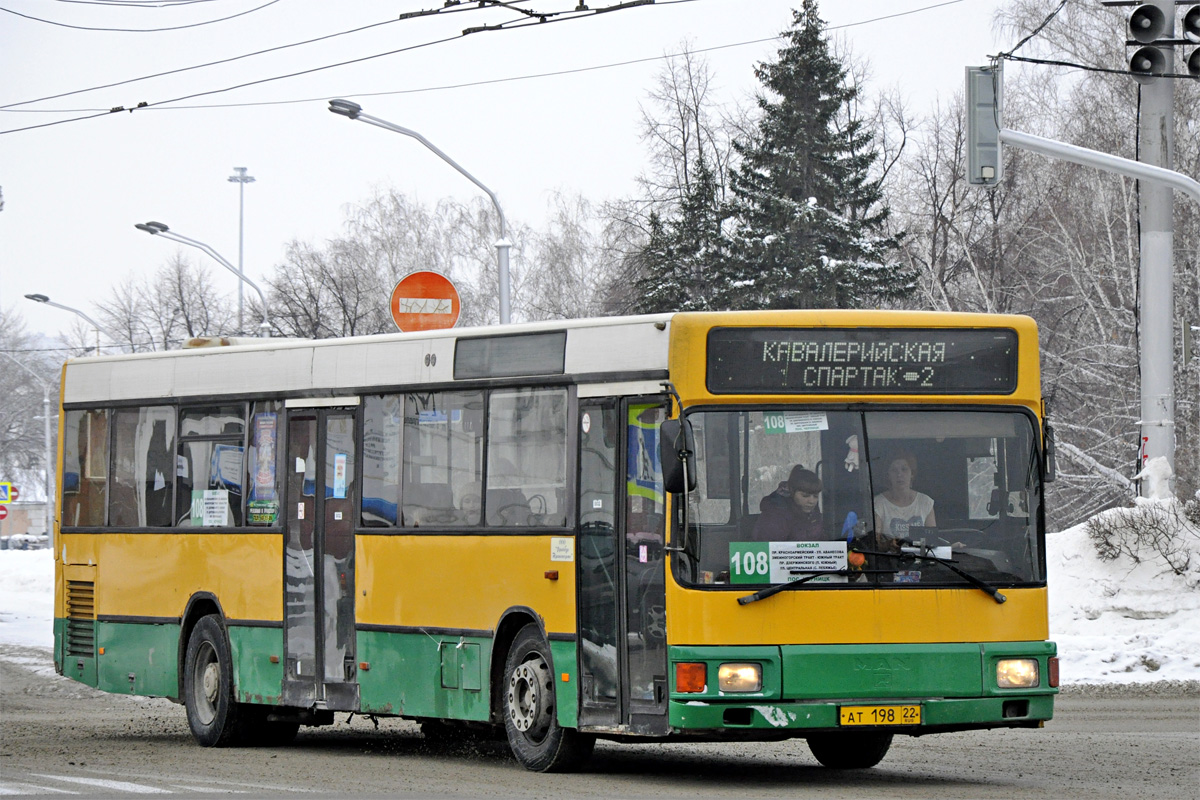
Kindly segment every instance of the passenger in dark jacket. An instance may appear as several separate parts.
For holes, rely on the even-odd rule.
[[[792,469],[787,482],[781,484],[777,491],[763,498],[760,504],[761,515],[754,528],[754,541],[818,541],[826,539],[821,512],[818,506],[822,485],[818,477],[811,471],[798,465]]]

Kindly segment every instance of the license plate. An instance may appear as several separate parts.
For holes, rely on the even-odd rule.
[[[918,725],[922,723],[921,705],[873,705],[871,706],[839,706],[839,725],[844,726]]]

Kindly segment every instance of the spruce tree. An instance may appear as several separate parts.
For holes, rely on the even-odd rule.
[[[635,283],[633,311],[641,313],[715,309],[714,300],[718,295],[713,278],[713,265],[720,263],[723,245],[721,228],[723,216],[715,175],[701,157],[693,181],[685,190],[675,216],[664,220],[657,212],[650,213],[648,242],[639,253],[639,277]]]
[[[804,0],[801,10],[793,11],[793,23],[775,62],[760,64],[755,73],[766,91],[757,98],[761,116],[751,140],[735,144],[742,161],[733,174],[731,211],[736,220],[728,245],[728,256],[719,266],[717,305],[732,308],[856,307],[883,299],[904,297],[915,289],[915,277],[894,260],[898,240],[883,233],[889,209],[882,202],[881,180],[870,178],[876,156],[871,133],[852,112],[859,89],[846,81],[846,70],[831,52],[815,0]]]

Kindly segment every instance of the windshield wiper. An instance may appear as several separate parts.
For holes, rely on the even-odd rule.
[[[835,570],[829,570],[805,572],[795,572],[790,574],[802,574],[806,576],[797,580],[770,586],[748,595],[737,598],[739,604],[744,605],[761,600],[781,592],[801,585],[818,577],[834,575],[844,576],[868,574],[895,574],[898,570],[891,569],[861,570],[839,569]]]
[[[1006,602],[1007,598],[994,587],[958,567],[952,560],[942,558],[926,553],[922,554],[906,552],[894,553],[853,548],[849,551],[867,555],[894,558],[902,561],[915,560],[922,560],[935,562],[943,565],[969,583],[992,597],[998,605]]]

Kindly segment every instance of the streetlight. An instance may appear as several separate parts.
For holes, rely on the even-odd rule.
[[[418,132],[363,113],[359,104],[343,99],[329,100],[329,111],[356,120],[363,121],[376,126],[414,138],[440,157],[486,193],[491,200],[498,214],[500,223],[500,238],[495,245],[497,250],[499,279],[499,308],[500,324],[510,323],[509,252],[511,244],[507,237],[506,219],[494,193],[457,163]]]
[[[160,222],[150,221],[146,223],[137,223],[134,227],[153,235],[160,235],[169,240],[195,247],[202,250],[228,270],[237,275],[239,279],[252,287],[259,294],[262,305],[263,320],[260,324],[260,336],[268,339],[270,328],[267,305],[264,293],[252,280],[239,272],[237,268],[208,245],[170,230],[168,226]]]
[[[11,361],[31,375],[43,387],[43,410],[45,457],[45,469],[44,486],[46,499],[44,509],[44,523],[47,537],[52,537],[53,513],[52,509],[53,497],[53,481],[52,474],[54,454],[50,422],[50,393],[49,384],[30,368],[9,353],[2,353]]]
[[[232,169],[239,174],[228,177],[227,181],[239,184],[239,228],[238,273],[239,277],[244,276],[243,242],[244,224],[244,184],[255,182],[255,178],[247,175],[247,167],[236,167]],[[243,330],[243,286],[239,281],[238,292],[238,331],[240,335]]]
[[[30,300],[48,305],[53,307],[72,312],[82,318],[94,327],[96,338],[96,354],[101,355],[100,344],[100,331],[102,327],[99,323],[83,312],[75,308],[55,302],[51,301],[49,297],[43,294],[27,294],[23,296]]]

